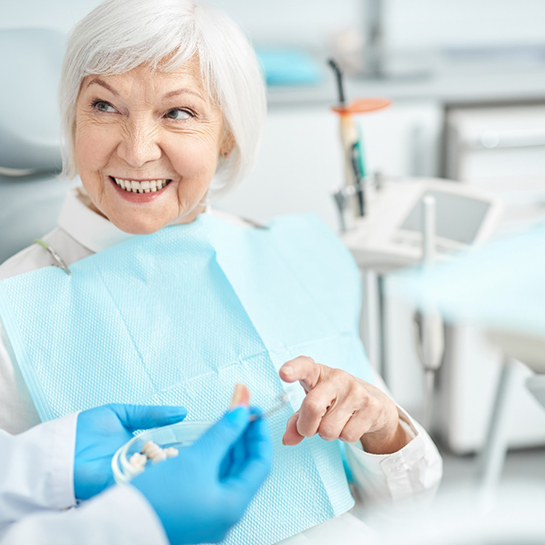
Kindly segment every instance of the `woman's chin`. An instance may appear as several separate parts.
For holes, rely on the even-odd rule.
[[[136,235],[146,235],[154,233],[171,224],[186,223],[191,223],[200,213],[204,211],[204,207],[200,206],[187,207],[189,211],[183,211],[186,207],[182,207],[182,214],[179,208],[167,210],[157,205],[156,202],[155,206],[151,205],[144,206],[136,210],[132,208],[128,210],[118,207],[111,207],[111,210],[106,210],[105,217],[118,228],[126,233]]]
[[[123,231],[129,234],[136,235],[147,235],[152,234],[160,230],[164,226],[156,227],[139,226],[137,227],[124,228],[118,227]]]
[[[127,219],[109,218],[110,220],[117,228],[126,233],[134,235],[147,235],[152,234],[158,231],[168,224],[168,222],[158,222],[155,218],[149,221],[145,221],[141,217],[138,222],[133,219]]]

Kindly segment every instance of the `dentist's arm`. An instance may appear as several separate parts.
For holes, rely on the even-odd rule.
[[[34,513],[52,510],[59,510],[69,508],[75,504],[72,474],[77,415],[73,414],[61,419],[42,424],[18,435],[12,435],[0,429],[0,532],[8,525]]]
[[[47,511],[57,511],[73,507],[78,499],[89,499],[114,483],[110,464],[111,458],[117,449],[130,439],[134,430],[171,424],[182,420],[187,412],[181,407],[147,407],[128,405],[107,405],[98,408],[71,415],[39,425],[19,435],[12,435],[0,429],[0,533],[6,526],[32,514]]]
[[[75,545],[147,545],[170,545],[159,519],[145,498],[134,487],[124,486],[115,486],[94,498],[81,507],[65,512],[44,511],[27,517],[7,527],[6,531],[0,534],[0,545]]]

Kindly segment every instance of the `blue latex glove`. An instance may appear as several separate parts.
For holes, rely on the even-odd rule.
[[[111,404],[82,412],[78,415],[77,422],[74,469],[74,490],[76,499],[85,500],[95,496],[114,483],[111,465],[111,460],[116,451],[133,437],[133,432],[137,430],[163,426],[182,421],[188,412],[183,407],[159,406],[147,406],[116,404]]]
[[[250,422],[250,415],[255,414],[256,410],[238,406],[228,413],[191,446],[181,449],[178,456],[149,467],[130,483],[143,493],[159,516],[171,545],[219,542],[224,539],[230,528],[239,521],[254,495],[269,474],[272,457],[272,444],[267,422],[261,418]]]

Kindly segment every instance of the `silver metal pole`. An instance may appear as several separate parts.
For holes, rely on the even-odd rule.
[[[501,371],[484,446],[479,456],[478,465],[478,482],[483,508],[487,511],[493,507],[494,498],[502,473],[508,448],[507,433],[507,428],[510,404],[517,371],[516,361],[505,355]]]
[[[367,0],[367,6],[365,24],[366,43],[364,53],[364,74],[369,77],[378,78],[384,75],[384,10],[382,0]]]
[[[429,430],[432,421],[433,411],[433,403],[435,375],[437,364],[434,360],[436,357],[434,349],[434,341],[435,325],[434,320],[438,320],[436,316],[429,313],[432,309],[423,309],[424,311],[421,317],[421,327],[422,353],[424,373],[424,383],[425,393],[424,412],[422,425]],[[435,257],[436,215],[436,199],[432,196],[428,195],[423,198],[423,228],[422,232],[423,238],[422,244],[423,254],[423,262],[424,266],[430,265]]]

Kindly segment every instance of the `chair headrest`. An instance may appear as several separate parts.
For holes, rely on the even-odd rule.
[[[0,168],[13,170],[15,175],[18,171],[46,172],[59,171],[62,165],[60,149],[60,120],[58,115],[56,94],[59,81],[66,39],[64,35],[54,30],[36,28],[0,30]]]

